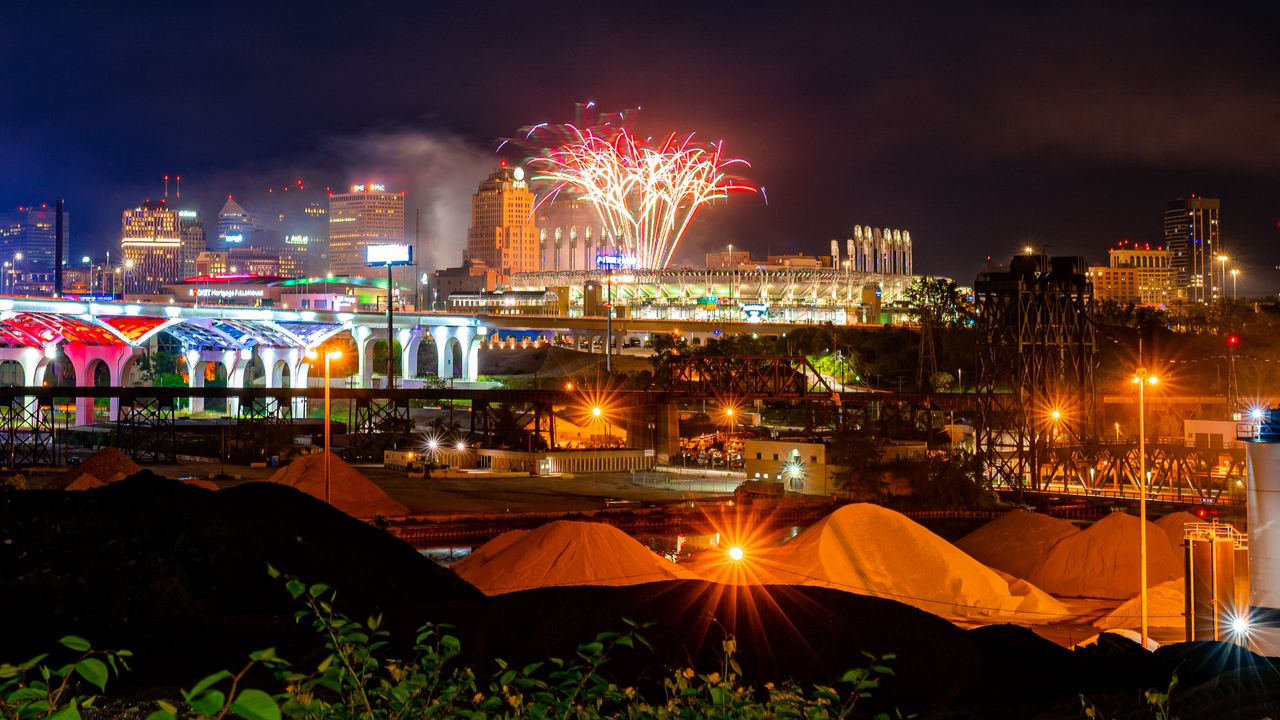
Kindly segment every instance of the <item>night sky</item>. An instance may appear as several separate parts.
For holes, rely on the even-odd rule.
[[[1241,294],[1280,290],[1280,193],[1280,47],[1277,18],[1219,10],[1212,4],[873,4],[567,3],[437,2],[241,5],[230,3],[5,3],[0,19],[0,207],[65,198],[72,216],[73,257],[118,246],[120,211],[162,191],[162,174],[182,174],[185,196],[211,217],[229,192],[247,200],[302,177],[312,188],[375,179],[407,191],[442,264],[460,261],[471,192],[495,162],[496,139],[537,121],[569,121],[574,101],[593,99],[605,110],[642,105],[641,131],[693,130],[752,162],[751,179],[767,187],[769,204],[744,195],[704,213],[689,233],[678,259],[730,243],[757,251],[822,253],[856,223],[910,229],[918,272],[953,276],[968,285],[988,254],[1001,258],[1029,243],[1103,263],[1107,246],[1121,239],[1160,243],[1165,201],[1191,193],[1222,197],[1224,251],[1242,260]]]

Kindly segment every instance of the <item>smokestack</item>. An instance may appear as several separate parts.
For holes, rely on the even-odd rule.
[[[54,298],[60,298],[63,293],[63,271],[65,235],[64,228],[64,199],[58,199],[56,203],[54,268]]]

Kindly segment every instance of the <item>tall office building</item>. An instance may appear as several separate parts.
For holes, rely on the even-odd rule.
[[[255,239],[255,234],[262,229],[262,222],[259,216],[250,212],[236,202],[232,196],[228,195],[228,199],[220,211],[217,218],[217,241],[211,249],[224,252],[232,248],[251,246]]]
[[[540,268],[539,233],[532,215],[534,196],[527,186],[523,169],[519,167],[507,167],[504,163],[499,169],[482,182],[473,197],[471,224],[468,231],[468,242],[464,259],[481,261],[504,277],[523,272],[537,272]]]
[[[182,239],[178,213],[168,206],[164,200],[155,201],[149,200],[137,207],[126,211],[122,215],[121,250],[124,266],[124,288],[127,293],[157,293],[162,286],[182,280]]]
[[[328,216],[329,226],[329,271],[338,276],[365,276],[373,274],[366,263],[366,247],[373,245],[405,243],[405,197],[403,193],[388,192],[382,184],[353,185],[351,192],[330,195]]]
[[[6,281],[8,286],[33,292],[47,291],[52,292],[56,233],[56,208],[44,203],[37,206],[21,206],[11,211],[0,212],[0,259],[10,263],[10,276]],[[68,259],[69,237],[69,213],[63,212],[63,259]]]
[[[1191,301],[1204,303],[1211,302],[1222,293],[1220,283],[1214,283],[1214,263],[1220,250],[1220,199],[1190,196],[1169,202],[1164,215],[1164,231],[1165,245],[1172,254],[1170,262],[1179,296]]]
[[[198,211],[190,209],[177,210],[181,241],[180,264],[180,273],[183,279],[196,276],[196,258],[207,249],[206,237],[203,223]]]

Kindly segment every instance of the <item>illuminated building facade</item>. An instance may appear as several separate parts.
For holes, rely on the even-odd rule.
[[[1220,199],[1193,196],[1168,202],[1164,215],[1164,235],[1165,245],[1171,253],[1171,267],[1179,297],[1195,302],[1209,303],[1221,294],[1222,288],[1214,282],[1214,264],[1220,249]]]
[[[196,258],[207,250],[206,237],[203,223],[198,211],[190,209],[177,210],[181,240],[181,256],[180,260],[182,277],[190,277],[196,275]]]
[[[1109,250],[1109,264],[1105,267],[1090,267],[1089,272],[1094,288],[1094,297],[1099,300],[1113,300],[1118,302],[1145,305],[1159,305],[1167,303],[1177,297],[1172,266],[1173,254],[1162,246],[1152,247],[1148,244],[1141,245],[1122,240],[1117,247]]]
[[[227,274],[228,268],[227,253],[223,252],[207,251],[198,255],[195,261],[195,271],[186,277],[203,276],[211,276]]]
[[[366,276],[373,270],[366,265],[366,247],[373,245],[405,243],[405,197],[403,193],[388,192],[382,184],[353,185],[351,193],[332,194],[329,199],[328,217],[329,229],[329,272],[342,276]]]
[[[162,286],[181,280],[182,241],[178,213],[167,205],[164,200],[154,201],[149,200],[133,209],[127,210],[122,215],[121,252],[124,262],[124,289],[126,293],[143,294],[157,292]]]
[[[533,219],[534,196],[527,186],[523,169],[519,167],[509,168],[505,164],[481,183],[472,200],[472,215],[464,258],[482,262],[505,278],[516,273],[537,271],[540,267],[539,233]]]
[[[243,247],[252,245],[255,239],[255,234],[262,229],[261,219],[241,206],[232,196],[228,195],[227,201],[219,212],[217,220],[217,241],[210,249],[218,251],[225,251],[232,247]]]
[[[608,248],[607,231],[601,226],[598,214],[590,203],[574,198],[559,198],[538,208],[536,223],[538,229],[539,271],[572,271],[597,269],[596,257],[599,252]]]
[[[0,213],[0,259],[10,264],[8,277],[4,286],[28,294],[52,293],[56,235],[56,209],[46,203],[35,206],[20,206],[11,211]],[[63,212],[63,257],[68,259],[69,237],[69,213]]]

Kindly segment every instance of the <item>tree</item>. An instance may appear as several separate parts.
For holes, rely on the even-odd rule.
[[[832,446],[838,449],[831,459],[831,464],[835,466],[833,476],[836,486],[844,490],[851,497],[862,499],[882,499],[885,495],[885,482],[883,478],[883,441],[867,430],[858,428],[840,431],[833,437]]]
[[[934,327],[952,327],[962,324],[972,316],[972,311],[967,300],[960,292],[954,281],[945,278],[927,277],[916,277],[904,293],[904,299],[908,302],[912,316],[922,325],[928,324]]]

